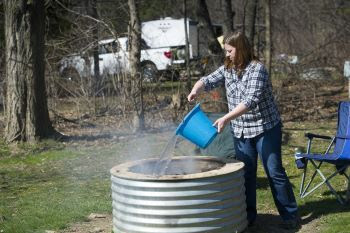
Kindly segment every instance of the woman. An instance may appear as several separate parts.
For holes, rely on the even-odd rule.
[[[283,227],[290,229],[298,227],[299,223],[297,205],[291,185],[282,164],[281,151],[282,126],[280,116],[273,96],[271,83],[267,72],[263,64],[254,58],[251,47],[248,40],[245,35],[240,32],[236,32],[229,35],[224,38],[224,48],[226,52],[226,57],[223,65],[209,75],[202,78],[194,85],[192,90],[188,96],[188,101],[193,101],[200,91],[204,90],[208,91],[221,85],[225,85],[229,111],[226,115],[216,120],[214,123],[220,133],[227,124],[230,123],[234,140],[236,158],[245,163],[245,180],[247,213],[247,217],[249,225],[253,224],[256,218],[257,213],[256,204],[256,184],[257,158],[259,154],[261,160],[268,178],[275,204],[283,221]]]

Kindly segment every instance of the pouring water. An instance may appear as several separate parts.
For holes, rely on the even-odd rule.
[[[179,134],[184,138],[190,141],[201,148],[206,148],[212,141],[216,137],[217,133],[217,128],[213,127],[213,123],[200,108],[200,104],[197,104],[185,117],[172,136],[168,142],[153,170],[153,176],[160,176],[164,175],[174,153],[175,148],[178,137]]]
[[[172,157],[174,153],[175,148],[178,137],[179,136],[174,133],[171,137],[167,144],[163,150],[153,170],[153,176],[160,176],[164,175],[167,169]]]

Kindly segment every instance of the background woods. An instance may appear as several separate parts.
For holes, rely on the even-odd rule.
[[[58,135],[52,126],[61,120],[81,121],[85,117],[94,117],[109,114],[125,119],[129,128],[140,129],[152,128],[161,122],[178,121],[184,109],[184,98],[187,92],[184,80],[194,80],[216,68],[222,61],[223,53],[217,38],[224,33],[236,30],[243,30],[254,45],[255,53],[268,67],[274,82],[276,96],[285,120],[303,120],[306,114],[299,113],[292,117],[288,112],[308,105],[303,100],[313,98],[314,103],[316,95],[329,95],[317,93],[321,82],[339,83],[337,91],[347,86],[342,78],[344,61],[349,59],[350,50],[349,1],[340,0],[306,1],[243,0],[231,1],[224,0],[216,1],[212,0],[184,1],[180,0],[116,1],[97,0],[81,1],[77,0],[25,1],[0,1],[0,50],[0,79],[1,85],[0,106],[5,116],[1,125],[7,141],[30,141]],[[173,68],[161,73],[153,64],[140,61],[143,49],[148,49],[142,38],[141,28],[143,22],[169,17],[179,19],[185,16],[197,23],[199,56],[188,63],[188,68]],[[113,53],[119,51],[121,44],[108,48],[101,44],[103,40],[125,37],[126,61],[130,67],[130,72],[123,71],[112,75],[103,74],[104,56],[106,49]],[[85,65],[79,70],[71,68],[62,69],[62,58],[78,56]],[[225,111],[225,94],[221,91],[214,94],[217,98],[212,111]],[[292,90],[296,84],[306,86],[305,91],[301,90],[299,95],[288,94],[285,89]],[[73,104],[74,116],[66,117],[62,106],[68,103]],[[318,117],[313,114],[307,114],[307,118]],[[153,121],[160,118],[156,125]],[[166,109],[170,112],[162,113]]]

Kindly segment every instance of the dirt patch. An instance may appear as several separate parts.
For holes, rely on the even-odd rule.
[[[292,233],[296,232],[301,233],[313,233],[319,231],[318,224],[319,219],[314,219],[308,223],[308,217],[306,216],[302,218],[302,224],[300,229],[294,230],[286,230],[280,227],[281,219],[277,213],[259,213],[258,217],[254,225],[246,229],[245,233]],[[89,218],[90,220],[86,222],[76,223],[72,225],[68,228],[58,233],[112,233],[112,215],[108,215],[102,214],[103,217]]]
[[[72,224],[70,227],[62,231],[59,232],[62,233],[111,233],[112,231],[112,215],[102,214],[90,214],[87,218],[87,222],[80,222]]]

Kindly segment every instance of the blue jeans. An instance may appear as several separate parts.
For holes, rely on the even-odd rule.
[[[271,129],[253,138],[234,138],[234,142],[236,154],[236,158],[244,163],[246,196],[247,212],[247,218],[249,222],[254,222],[257,214],[256,203],[256,189],[257,167],[257,156],[259,155],[269,182],[275,204],[282,219],[285,220],[296,219],[297,215],[298,209],[291,185],[282,164],[281,151],[281,139],[282,141],[281,122]]]

